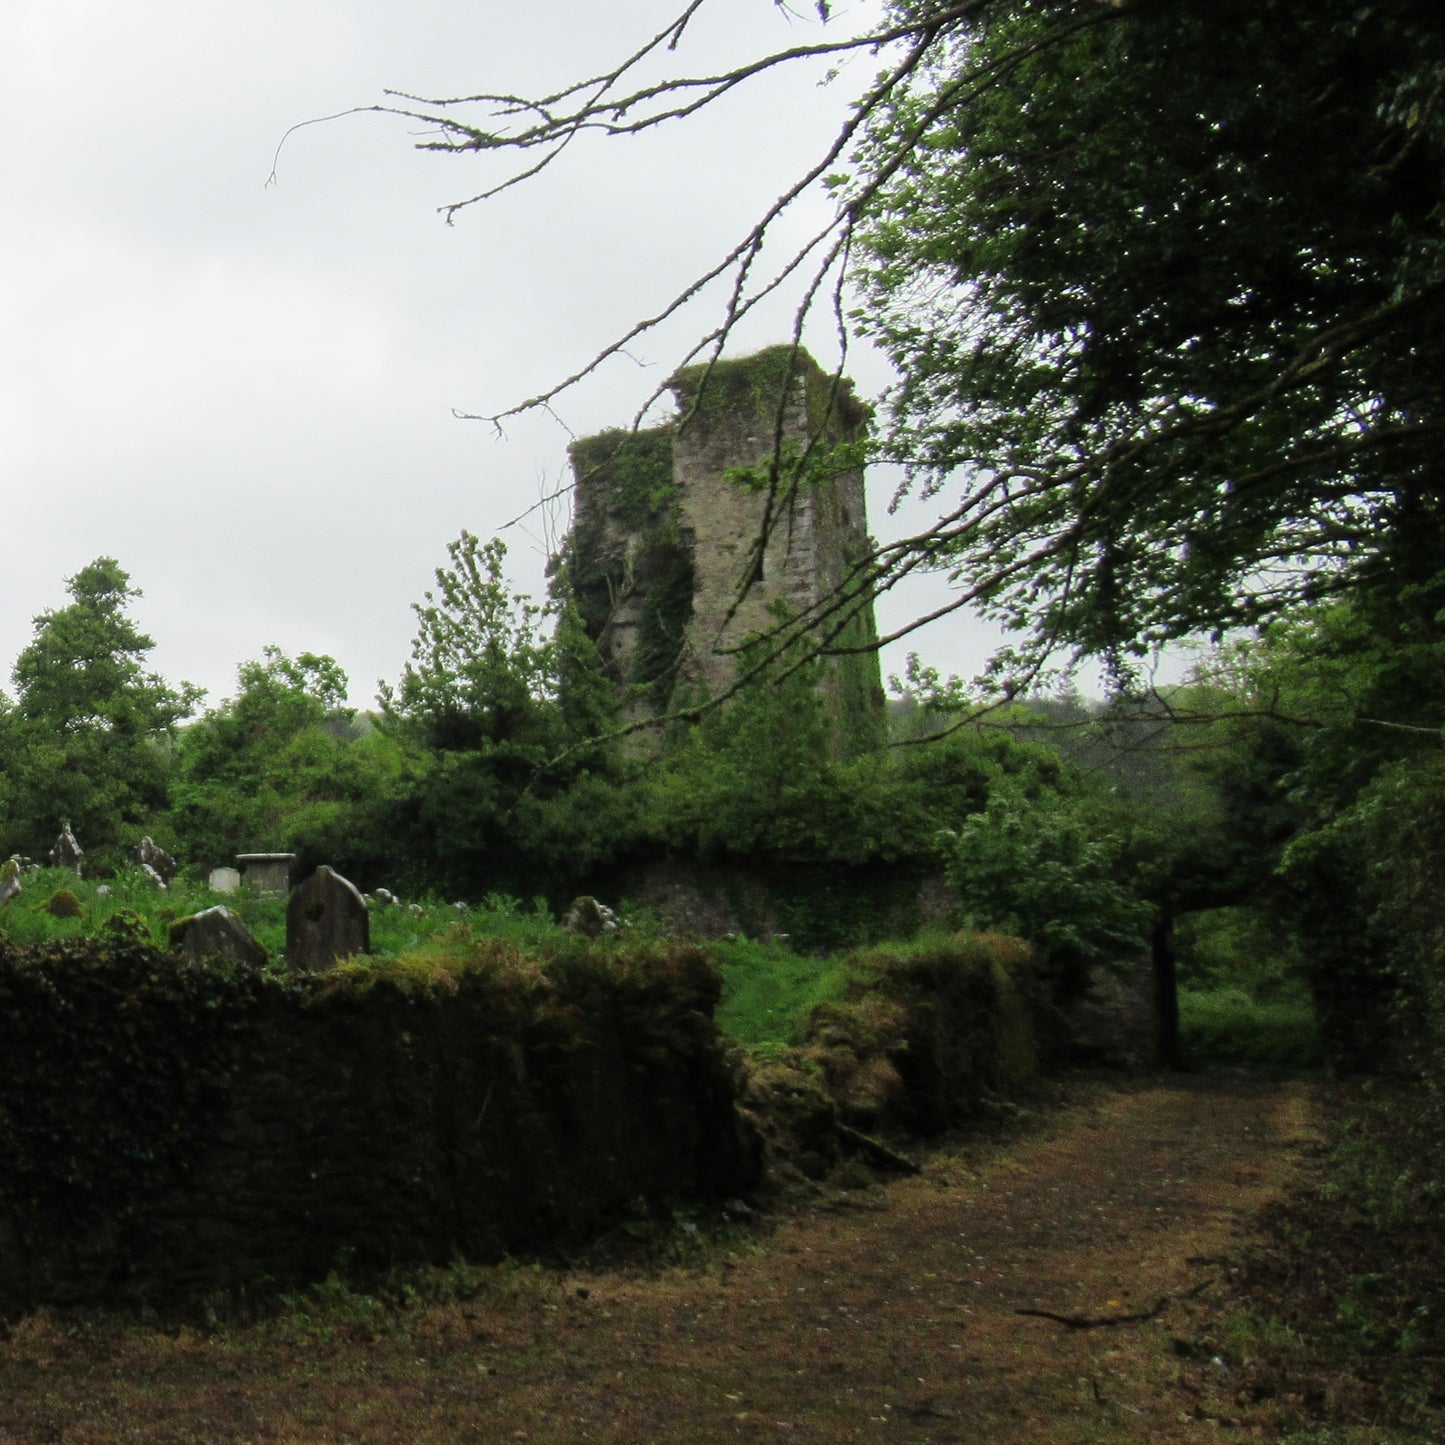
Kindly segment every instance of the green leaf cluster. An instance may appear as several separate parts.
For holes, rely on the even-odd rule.
[[[929,557],[952,563],[959,585],[1020,632],[1026,661],[1058,646],[1124,658],[1166,638],[1254,625],[1307,601],[1434,576],[1441,548],[1438,461],[1445,306],[1445,115],[1437,102],[1445,69],[1445,34],[1421,6],[1221,0],[1102,6],[1090,0],[1031,0],[981,8],[955,31],[944,30],[874,124],[855,169],[882,184],[862,205],[864,303],[854,319],[888,353],[901,378],[887,400],[884,432],[918,489],[951,493],[949,512],[926,536]],[[894,18],[926,24],[928,5],[896,0]]]
[[[1091,965],[1135,959],[1144,949],[1154,911],[1130,883],[1123,836],[1109,830],[1107,815],[1095,800],[1041,785],[1037,778],[999,776],[992,779],[985,807],[938,834],[937,842],[949,880],[959,900],[960,920],[964,926],[1023,937],[1035,946],[1044,965],[1068,992],[1078,992]]]
[[[495,538],[485,542],[465,530],[447,549],[451,565],[435,570],[435,585],[414,608],[419,623],[410,658],[396,687],[380,683],[380,699],[387,718],[404,724],[437,751],[465,751],[488,745],[541,755],[556,738],[551,733],[551,712],[545,705],[557,688],[556,656],[541,627],[545,608],[508,590],[504,574],[505,544]]]
[[[18,655],[11,678],[17,692],[13,705],[0,704],[0,754],[4,759],[0,790],[0,852],[43,853],[68,821],[94,862],[102,867],[119,861],[124,844],[134,841],[165,808],[170,749],[177,724],[196,708],[202,693],[187,683],[176,690],[144,666],[154,642],[137,628],[127,609],[141,594],[114,558],[100,557],[65,582],[71,603],[36,617],[34,640]]]
[[[407,775],[407,758],[398,742],[346,708],[347,676],[330,656],[302,653],[294,659],[270,645],[259,659],[243,663],[238,670],[238,692],[180,732],[175,743],[169,787],[169,827],[181,852],[202,871],[248,852],[295,852],[302,874],[324,862],[368,881],[383,868],[386,850],[380,812]]]

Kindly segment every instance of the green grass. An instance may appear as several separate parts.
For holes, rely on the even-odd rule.
[[[371,911],[371,953],[380,958],[398,958],[433,943],[443,932],[451,937],[500,939],[528,950],[556,944],[565,935],[541,899],[528,906],[514,899],[493,894],[478,905],[460,909],[454,904],[427,898],[398,907],[374,907]]]
[[[131,915],[152,941],[163,942],[168,924],[174,918],[212,905],[221,899],[202,885],[177,884],[161,892],[137,869],[128,869],[103,880],[80,879],[71,870],[46,868],[22,876],[22,892],[0,908],[0,935],[20,945],[37,945],[48,941],[92,936],[102,931],[115,915]],[[48,901],[61,891],[72,893],[81,905],[79,917],[58,919],[47,910]]]
[[[792,1042],[805,1013],[816,1004],[836,998],[843,992],[848,976],[840,959],[834,957],[819,959],[798,955],[779,945],[740,940],[719,942],[711,946],[710,955],[724,977],[723,997],[716,1016],[720,1030],[747,1047]]]
[[[268,953],[271,968],[284,969],[286,901],[257,898],[243,890],[231,896],[213,892],[204,884],[180,879],[161,892],[136,869],[105,880],[80,879],[67,870],[47,869],[23,877],[23,891],[0,909],[0,936],[23,946],[100,934],[115,914],[129,915],[138,934],[159,947],[166,946],[168,926],[174,919],[221,904],[231,909]],[[722,1031],[746,1046],[789,1043],[802,1015],[814,1004],[838,995],[846,979],[839,961],[802,957],[781,946],[731,940],[713,945],[710,951],[726,982],[717,1020]],[[370,910],[371,961],[380,966],[415,955],[465,957],[473,939],[503,940],[528,953],[549,953],[569,939],[540,899],[529,905],[502,895],[490,895],[479,904],[463,908],[434,898],[403,902],[400,906],[374,905]],[[74,893],[82,906],[79,918],[56,918],[46,909],[46,902],[61,888]],[[652,937],[653,930],[644,916],[638,927],[639,936]]]
[[[1317,1065],[1320,1057],[1318,1031],[1312,1006],[1301,990],[1262,1003],[1242,988],[1226,987],[1203,990],[1182,989],[1179,996],[1181,1037],[1188,1056],[1200,1063],[1231,1063],[1301,1068]]]
[[[115,914],[129,915],[136,933],[163,948],[171,921],[222,903],[233,911],[267,952],[272,969],[284,969],[286,901],[256,898],[243,890],[233,896],[214,893],[205,884],[180,879],[161,892],[136,869],[105,880],[79,879],[67,870],[49,869],[25,876],[23,892],[0,909],[0,936],[22,945],[100,934]],[[794,1043],[805,1016],[816,1005],[840,998],[851,976],[842,955],[821,958],[796,954],[785,946],[738,939],[715,942],[707,948],[725,983],[716,1021],[722,1033],[749,1049]],[[502,940],[527,953],[549,955],[568,938],[540,899],[529,905],[505,896],[491,895],[477,905],[463,908],[434,898],[370,908],[370,958],[379,966],[416,955],[465,957],[473,940]],[[60,888],[73,892],[81,903],[81,915],[73,919],[55,918],[44,905]],[[655,929],[646,915],[638,915],[637,932],[643,939],[654,936]]]
[[[274,968],[284,967],[286,901],[258,898],[244,891],[231,895],[215,893],[205,884],[179,878],[162,891],[136,869],[128,869],[106,879],[84,879],[65,869],[44,869],[22,877],[22,892],[0,908],[0,936],[22,946],[97,935],[118,915],[128,916],[135,932],[156,946],[166,946],[169,923],[178,918],[221,904],[233,911],[266,951]],[[507,940],[527,949],[553,944],[564,935],[541,902],[526,907],[512,899],[492,894],[479,905],[463,909],[432,898],[398,906],[374,906],[370,911],[371,953],[379,959],[393,959],[432,945],[439,933],[460,940],[482,937]],[[74,894],[80,905],[79,917],[58,919],[47,908],[48,901],[61,889]]]
[[[214,893],[205,884],[180,879],[161,892],[136,869],[102,880],[82,879],[67,870],[46,869],[23,878],[23,891],[0,909],[0,935],[22,946],[100,934],[116,913],[131,916],[135,932],[164,948],[170,921],[221,903],[235,912],[268,954],[272,968],[284,968],[286,901],[256,898],[243,890],[233,896]],[[717,1020],[722,1031],[746,1046],[788,1043],[806,1010],[841,993],[846,976],[839,960],[802,957],[784,947],[739,940],[713,944],[710,951],[726,982]],[[526,952],[549,953],[567,938],[542,901],[527,905],[508,897],[492,894],[477,905],[464,908],[437,899],[406,901],[400,906],[374,905],[370,910],[371,958],[381,965],[416,954],[466,953],[471,939],[500,939]],[[74,892],[82,907],[79,918],[56,918],[45,904],[61,888]],[[643,917],[638,932],[645,938],[653,932]]]

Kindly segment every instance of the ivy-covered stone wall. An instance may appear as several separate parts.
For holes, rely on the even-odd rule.
[[[711,1019],[721,983],[701,951],[681,944],[584,944],[546,959],[525,958],[507,945],[482,946],[464,966],[346,965],[321,976],[280,978],[251,969],[190,965],[149,946],[120,939],[29,950],[0,947],[0,1312],[71,1301],[192,1302],[214,1292],[267,1290],[321,1277],[343,1260],[358,1269],[469,1258],[581,1239],[633,1201],[713,1198],[747,1189],[757,1171],[757,1151],[736,1110],[734,1080]]]
[[[694,538],[684,534],[673,470],[673,427],[634,432],[617,428],[576,442],[570,450],[576,484],[574,520],[566,548],[569,590],[590,637],[596,642],[606,670],[624,696],[624,711],[633,719],[665,711],[673,691],[692,614],[695,582],[693,568]]]

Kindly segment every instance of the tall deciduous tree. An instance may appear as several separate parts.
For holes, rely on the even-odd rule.
[[[13,800],[7,828],[10,849],[41,853],[64,823],[70,820],[87,851],[105,853],[149,829],[165,807],[170,741],[176,724],[194,709],[203,693],[189,683],[174,689],[144,664],[154,642],[137,628],[127,609],[141,594],[115,559],[102,556],[66,581],[71,603],[35,618],[35,639],[20,653],[11,676],[16,690],[15,708],[2,720],[6,738],[5,769]]]
[[[491,889],[525,891],[539,887],[533,863],[518,846],[519,812],[550,796],[598,757],[589,749],[556,763],[572,744],[585,741],[605,706],[600,694],[600,662],[564,606],[541,605],[510,591],[504,577],[505,545],[465,532],[448,546],[449,565],[435,570],[435,584],[414,607],[419,622],[411,653],[398,686],[380,685],[386,729],[413,750],[418,765],[397,802],[391,829],[409,856],[412,875],[471,897]]]
[[[157,674],[145,671],[144,663],[155,642],[139,631],[127,610],[142,594],[115,559],[102,556],[65,581],[71,604],[35,618],[35,639],[18,656],[12,675],[20,716],[66,735],[87,730],[126,737],[164,734],[193,709],[203,693],[188,683],[174,690]]]
[[[414,605],[419,627],[399,686],[380,683],[380,698],[387,715],[416,729],[430,745],[443,750],[514,744],[525,748],[556,721],[545,705],[556,688],[556,654],[542,628],[543,607],[509,591],[504,578],[505,545],[497,538],[484,543],[467,531],[448,546],[449,566],[435,570],[435,588]]]
[[[272,645],[238,668],[239,691],[182,732],[177,742],[171,789],[171,825],[184,856],[198,868],[217,866],[242,852],[291,851],[299,854],[303,870],[325,862],[366,885],[385,880],[390,841],[377,820],[404,769],[402,751],[393,740],[357,720],[346,705],[347,676],[332,657],[304,652],[293,658]]]
[[[1445,535],[1439,456],[1445,429],[1445,113],[1445,26],[1432,6],[1221,0],[1102,6],[1093,0],[987,6],[966,34],[939,46],[875,122],[859,157],[865,175],[895,160],[900,133],[914,146],[865,209],[862,325],[892,357],[901,377],[888,402],[889,443],[922,485],[948,495],[952,511],[928,539],[965,591],[1041,644],[1057,640],[1091,653],[1143,650],[1161,639],[1258,623],[1332,594],[1433,584]],[[919,20],[934,6],[900,0],[894,13]]]

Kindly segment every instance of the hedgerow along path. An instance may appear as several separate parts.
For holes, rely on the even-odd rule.
[[[167,1333],[92,1317],[41,1316],[19,1323],[0,1347],[0,1441],[295,1442],[681,1441],[1156,1442],[1217,1440],[1222,1417],[1244,1438],[1279,1438],[1233,1400],[1229,1380],[1180,1357],[1194,1311],[1220,1283],[1225,1257],[1254,1213],[1288,1185],[1315,1136],[1314,1108],[1306,1085],[1241,1077],[1176,1080],[1099,1094],[1062,1112],[1041,1133],[998,1150],[943,1149],[913,1179],[824,1193],[818,1204],[786,1218],[751,1246],[658,1276],[626,1271],[560,1272],[511,1266],[481,1296],[374,1318],[354,1302],[244,1328]]]

